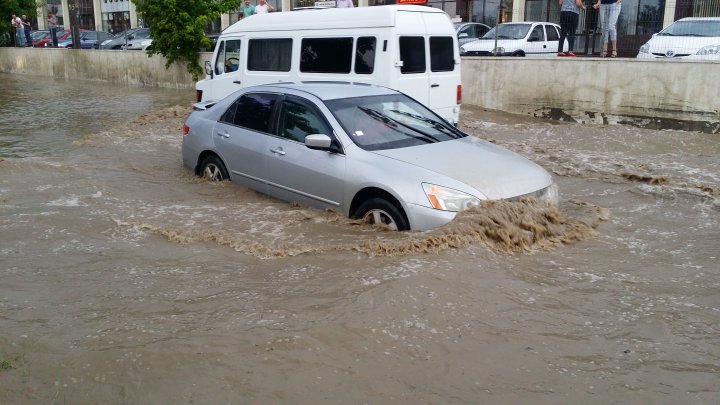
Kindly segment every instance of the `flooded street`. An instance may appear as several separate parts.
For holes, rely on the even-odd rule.
[[[549,170],[561,188],[558,210],[527,203],[496,202],[462,214],[448,226],[428,232],[387,232],[353,222],[340,214],[274,200],[230,183],[209,183],[195,177],[181,162],[182,124],[193,98],[193,91],[126,87],[0,74],[0,355],[0,403],[119,404],[193,403],[214,404],[344,404],[587,403],[718,404],[720,393],[720,136],[713,134],[554,122],[463,107],[461,129],[520,153]]]

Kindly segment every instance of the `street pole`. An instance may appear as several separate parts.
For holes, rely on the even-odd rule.
[[[81,49],[80,42],[80,30],[79,26],[80,22],[80,7],[79,0],[75,0],[72,4],[69,5],[71,12],[71,16],[73,16],[75,21],[72,24],[72,45],[74,49]]]

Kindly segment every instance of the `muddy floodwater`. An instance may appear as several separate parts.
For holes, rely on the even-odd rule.
[[[337,213],[274,200],[230,183],[209,183],[196,178],[181,162],[182,125],[194,92],[127,87],[0,74],[0,355],[0,404],[468,404],[472,403],[573,404],[587,403],[720,404],[720,135],[555,122],[463,107],[461,129],[523,154],[551,172],[561,188],[558,208],[522,203],[493,202],[464,213],[446,227],[427,232],[390,232],[354,222]]]

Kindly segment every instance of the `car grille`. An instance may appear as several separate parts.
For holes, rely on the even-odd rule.
[[[669,56],[664,53],[652,53],[655,57],[662,58],[671,58],[686,57],[691,55],[689,54],[674,54],[671,56]]]
[[[463,54],[463,55],[470,56],[491,56],[493,55],[492,52],[488,51],[468,51]]]

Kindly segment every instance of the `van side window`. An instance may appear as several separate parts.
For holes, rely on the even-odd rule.
[[[360,74],[372,74],[374,70],[374,66],[376,50],[376,37],[359,37],[357,40],[355,56],[355,73]]]
[[[332,131],[329,125],[322,116],[313,108],[300,100],[289,98],[283,101],[280,114],[279,129],[279,135],[283,138],[303,143],[305,142],[305,136],[313,134],[325,134],[332,137]]]
[[[403,36],[399,38],[400,50],[400,58],[403,62],[403,66],[401,68],[401,73],[405,74],[412,73],[422,73],[426,71],[426,65],[424,39],[422,36]]]
[[[455,65],[453,41],[453,37],[431,37],[429,41],[430,45],[430,53],[431,71],[434,72],[453,71]]]
[[[345,38],[303,38],[301,44],[300,71],[308,73],[350,73],[351,69],[351,65],[353,38],[347,37]]]
[[[269,133],[272,112],[274,104],[277,99],[277,95],[273,94],[259,93],[252,93],[250,94],[245,94],[238,98],[221,116],[220,121],[226,123],[253,130],[265,133]]]
[[[292,45],[292,39],[288,38],[280,39],[253,39],[249,40],[248,57],[248,70],[253,71],[270,71],[289,72],[291,67]]]

